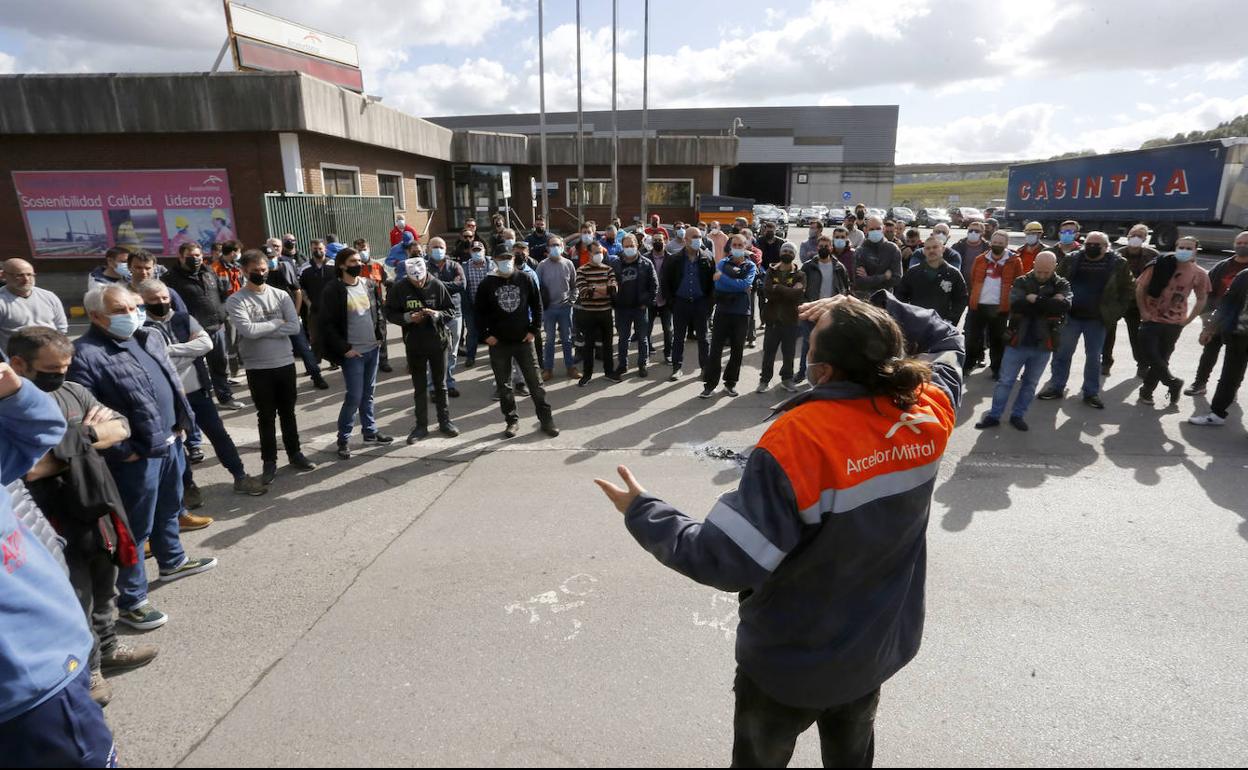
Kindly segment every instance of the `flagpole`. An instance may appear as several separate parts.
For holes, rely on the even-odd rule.
[[[540,110],[539,114],[540,134],[541,180],[541,210],[544,221],[549,225],[549,193],[546,136],[546,114],[544,80],[544,0],[538,0],[539,50],[539,96]]]
[[[577,135],[576,144],[577,166],[577,206],[578,228],[584,221],[584,200],[585,196],[584,183],[584,169],[583,136],[584,129],[583,112],[581,61],[581,0],[576,1],[576,55],[577,77]]]

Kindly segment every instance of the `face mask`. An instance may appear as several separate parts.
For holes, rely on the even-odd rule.
[[[792,253],[786,253],[788,252],[782,254],[780,258],[782,262],[786,264],[790,264],[794,261],[795,257]]]
[[[745,258],[746,250],[739,248],[731,248],[731,254],[734,260],[740,261]]]
[[[1134,248],[1138,248],[1142,246],[1144,242],[1143,238],[1137,236],[1133,236],[1128,238],[1128,243],[1129,247]]]
[[[186,264],[189,270],[193,272],[199,269],[203,263],[202,257],[191,257],[186,259]]]
[[[991,250],[994,255],[998,256],[1002,255],[1005,251],[1005,246],[995,244],[991,246]]]
[[[942,245],[947,244],[948,235],[944,233],[938,233],[936,236]]]
[[[497,271],[500,275],[507,276],[513,272],[514,266],[513,260],[507,259],[509,260],[501,260],[496,262]]]
[[[118,338],[123,339],[129,339],[141,325],[141,321],[137,312],[113,315],[109,316],[109,333]]]
[[[601,265],[603,261],[603,256],[602,252],[592,253],[590,259],[592,264],[597,265]]]
[[[655,241],[653,244],[653,249],[655,252],[659,252],[664,251],[665,245],[662,241]]]
[[[970,231],[966,236],[968,243],[973,243],[971,244],[979,243],[982,237],[981,233],[974,231]]]
[[[370,260],[370,254],[369,250],[365,249],[360,251],[359,255],[362,261],[367,262]]]
[[[39,390],[48,393],[52,393],[60,389],[63,385],[66,379],[66,375],[61,373],[35,372],[32,381]]]
[[[684,238],[686,233],[685,229],[681,228],[676,231],[676,234],[678,238]]]
[[[837,238],[833,240],[833,246],[837,251],[844,249],[847,244],[847,240],[842,238]]]
[[[288,250],[294,250],[297,245],[295,241],[291,240],[283,241],[284,248]]]
[[[868,238],[871,242],[876,243],[880,243],[883,239],[883,232],[879,230],[872,230],[868,232]]]
[[[547,251],[549,255],[556,258],[561,257],[563,250],[563,246],[549,246]]]
[[[1084,247],[1084,251],[1087,256],[1094,258],[1098,258],[1104,253],[1103,250],[1104,247],[1100,244],[1089,244]]]
[[[820,246],[818,249],[818,255],[822,258],[826,258],[830,257],[832,253],[830,248],[826,246]]]
[[[401,230],[404,228],[406,224],[404,220],[401,219],[396,221],[396,227]]]
[[[773,241],[775,237],[774,233],[769,231],[764,234],[764,239],[769,242]]]
[[[445,249],[440,247],[435,247],[430,249],[430,255],[434,262],[441,262],[445,257]],[[474,253],[474,258],[477,253]]]
[[[1064,231],[1066,230],[1060,232],[1059,237],[1061,243],[1066,245],[1074,243],[1075,238],[1075,233],[1072,231]]]
[[[1035,234],[1027,234],[1025,237],[1025,241],[1027,245],[1036,245],[1039,241],[1039,236]]]
[[[160,318],[166,317],[171,307],[171,303],[148,303],[144,305],[148,315]]]
[[[582,243],[588,245],[593,241],[593,236],[587,233],[581,234],[581,239]]]
[[[1248,246],[1235,246],[1235,253],[1237,257],[1248,258]]]
[[[483,263],[485,261],[483,252],[472,252],[471,259],[474,263],[479,264]]]
[[[638,249],[631,247],[623,247],[623,254],[630,259],[636,257],[638,253]]]
[[[270,271],[277,270],[278,262],[276,258],[270,258],[267,262]]]
[[[700,238],[691,238],[689,241],[689,246],[694,249],[700,249],[702,244]]]
[[[535,228],[534,232],[538,234],[542,234],[545,233],[545,227],[540,225],[536,227]]]
[[[515,245],[516,241],[513,239],[507,239],[503,241],[505,249],[510,251]]]
[[[1190,262],[1195,256],[1194,250],[1190,249],[1179,249],[1174,253],[1179,262]]]
[[[353,277],[359,277],[362,271],[362,265],[352,265],[345,268],[345,272],[348,276]]]
[[[248,279],[252,285],[261,286],[266,284],[268,277],[267,273],[249,273]]]
[[[317,250],[312,252],[312,256],[314,259],[321,260],[325,258],[326,256],[325,252]]]

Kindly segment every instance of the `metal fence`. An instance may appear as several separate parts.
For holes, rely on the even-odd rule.
[[[384,258],[389,249],[389,234],[394,225],[396,211],[393,198],[389,196],[380,197],[269,193],[264,196],[266,233],[279,237],[286,233],[292,233],[298,242],[300,251],[305,254],[310,252],[310,239],[323,239],[328,234],[335,234],[340,242],[349,245],[360,237],[369,241],[372,252]]]

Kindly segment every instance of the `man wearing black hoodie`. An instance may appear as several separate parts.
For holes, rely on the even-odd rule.
[[[385,316],[388,321],[401,327],[414,393],[415,425],[406,442],[411,445],[428,436],[428,405],[426,371],[430,371],[439,431],[450,438],[460,434],[450,420],[446,379],[447,353],[452,337],[447,324],[459,314],[453,298],[444,284],[430,272],[424,259],[417,257],[406,260],[406,279],[395,283],[385,302]]]
[[[213,340],[213,350],[207,357],[214,394],[221,405],[229,409],[241,409],[241,405],[235,400],[228,379],[228,355],[224,323],[226,317],[220,280],[214,271],[204,263],[201,246],[197,243],[184,243],[179,246],[177,262],[164,278],[166,285],[177,292],[184,300],[190,313]]]
[[[948,264],[944,257],[945,248],[941,240],[932,234],[921,249],[915,252],[923,257],[924,262],[906,272],[895,292],[897,299],[916,306],[933,310],[947,322],[958,325],[968,303],[968,296],[966,283],[961,271]]]
[[[647,321],[649,308],[655,302],[658,284],[654,265],[648,258],[640,254],[635,236],[628,234],[622,240],[622,256],[610,264],[616,276],[617,292],[612,299],[616,329],[619,336],[617,376],[622,376],[627,367],[627,358],[630,341],[635,333],[638,340],[638,376],[644,379],[647,375],[647,366],[650,350],[650,340]]]
[[[478,332],[489,348],[490,360],[500,398],[500,407],[506,421],[505,438],[512,438],[519,433],[519,421],[511,378],[513,364],[519,367],[534,403],[542,430],[551,437],[559,436],[539,373],[535,344],[542,317],[541,297],[536,282],[527,274],[517,270],[511,252],[495,257],[495,271],[486,276],[479,285],[474,304]]]

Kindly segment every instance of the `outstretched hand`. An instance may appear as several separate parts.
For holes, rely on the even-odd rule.
[[[608,481],[601,479],[593,480],[603,491],[620,513],[625,513],[637,498],[645,492],[631,472],[625,465],[617,466],[617,471],[621,478],[626,483],[626,488],[620,488]]]

